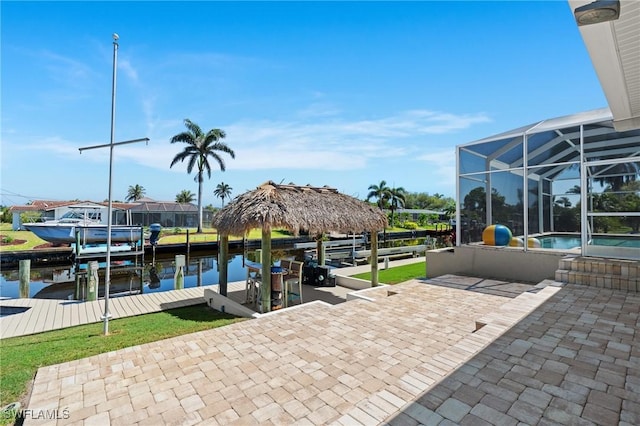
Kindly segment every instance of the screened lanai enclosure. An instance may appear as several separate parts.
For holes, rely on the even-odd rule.
[[[614,129],[611,112],[606,108],[547,120],[457,147],[457,216],[456,245],[482,242],[482,233],[487,225],[498,224],[507,226],[515,237],[526,243],[521,247],[508,248],[517,250],[559,249],[573,251],[584,256],[591,256],[640,260],[640,130],[618,131]]]

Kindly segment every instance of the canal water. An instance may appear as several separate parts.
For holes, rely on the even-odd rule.
[[[144,261],[151,260],[147,263],[136,265],[130,261],[112,262],[110,289],[110,297],[133,294],[161,292],[175,289],[175,256],[156,257],[155,263],[147,256]],[[31,267],[29,289],[24,289],[22,297],[70,300],[84,300],[86,296],[84,268],[77,274],[73,265],[50,267]],[[184,270],[184,288],[210,285],[219,283],[219,272],[217,254],[189,255]],[[10,270],[2,270],[0,274],[0,298],[21,298],[18,268]],[[246,257],[242,254],[229,254],[228,281],[232,282],[246,280],[245,259],[255,260],[255,252],[249,252]],[[104,264],[101,262],[99,278],[99,297],[104,297]],[[295,256],[296,252],[290,252],[285,255]],[[76,274],[80,279],[76,281]]]
[[[30,273],[30,282],[28,288],[20,288],[19,272],[17,267],[13,269],[1,269],[0,274],[0,298],[18,298],[22,297],[69,300],[85,300],[87,296],[86,274],[83,269],[77,274],[73,265],[66,266],[32,267]],[[142,294],[175,290],[175,254],[162,254],[155,257],[147,256],[137,265],[129,261],[112,262],[111,270],[110,297],[115,297],[119,295]],[[186,257],[186,265],[184,269],[184,288],[219,284],[218,253],[204,253],[196,252]],[[228,282],[242,281],[246,279],[245,260],[258,261],[259,256],[254,249],[244,253],[230,253],[228,268]],[[308,253],[303,249],[286,248],[272,250],[272,257],[276,265],[281,258],[294,258],[299,261],[308,260]],[[392,247],[404,245],[415,245],[424,242],[415,238],[389,241],[384,247]],[[104,272],[105,264],[100,264],[98,298],[104,297]],[[331,266],[339,266],[339,261]]]

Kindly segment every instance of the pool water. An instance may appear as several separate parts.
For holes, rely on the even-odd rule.
[[[551,235],[536,237],[540,242],[542,248],[561,249],[569,249],[580,248],[581,244],[581,240],[579,236],[565,235]],[[632,236],[597,236],[592,239],[591,245],[598,245],[612,247],[619,247],[640,248],[640,238]]]
[[[545,236],[543,237],[535,237],[541,242],[541,248],[560,249],[568,249],[579,248],[581,245],[581,241],[580,237],[566,236]]]

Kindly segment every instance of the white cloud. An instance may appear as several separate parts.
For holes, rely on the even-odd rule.
[[[23,149],[27,149],[35,152],[44,153],[48,152],[62,156],[79,155],[79,146],[63,138],[56,136],[41,139],[32,144],[24,145],[13,144],[14,148],[19,147]]]
[[[297,169],[312,170],[347,170],[362,169],[377,158],[408,157],[429,163],[433,172],[450,181],[455,175],[454,149],[415,156],[416,151],[424,152],[425,139],[430,135],[465,129],[477,123],[489,121],[488,117],[482,114],[458,115],[426,111],[409,111],[374,120],[349,121],[330,119],[320,122],[295,121],[247,120],[221,127],[227,132],[226,143],[236,152],[235,160],[225,154],[221,155],[228,169],[239,170]],[[148,147],[141,144],[120,146],[113,153],[119,159],[126,159],[144,166],[167,171],[172,160],[181,148],[181,144],[168,144],[172,134],[152,138]],[[77,154],[78,146],[58,138],[37,143],[37,149],[51,151],[62,155]],[[86,159],[104,162],[109,150],[86,151]],[[187,163],[177,163],[170,171],[184,172]],[[145,106],[146,115],[151,115],[152,104],[149,99],[150,104]],[[167,123],[158,122],[159,126],[165,127]]]
[[[139,81],[138,74],[137,70],[134,68],[130,61],[129,61],[125,59],[120,59],[117,64],[118,69],[122,70],[125,74],[132,82],[136,83]]]
[[[306,108],[300,111],[299,111],[298,115],[302,118],[310,118],[325,117],[336,116],[342,112],[339,108],[327,102],[317,102],[310,105]]]
[[[443,186],[447,186],[450,188],[455,188],[455,179],[456,175],[455,164],[455,150],[453,147],[449,150],[442,150],[421,155],[417,157],[418,160],[427,163],[430,171],[433,176],[438,176],[442,179],[438,182]]]
[[[49,51],[45,51],[40,56],[47,61],[45,66],[49,71],[52,78],[60,82],[73,85],[77,85],[80,80],[87,80],[91,78],[95,75],[90,66],[77,60],[55,53]]]

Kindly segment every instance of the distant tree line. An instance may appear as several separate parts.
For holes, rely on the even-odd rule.
[[[438,193],[431,195],[427,193],[408,192],[402,187],[389,187],[384,179],[377,184],[373,184],[368,187],[367,201],[375,200],[375,204],[382,210],[390,210],[390,224],[393,228],[396,222],[395,213],[398,209],[415,209],[441,211],[448,217],[452,217],[455,213],[455,200]],[[434,222],[438,220],[437,215],[429,215],[423,214],[419,216],[418,221],[420,225],[424,225],[429,222]],[[398,217],[400,223],[404,224],[408,220],[409,216],[406,212]]]

